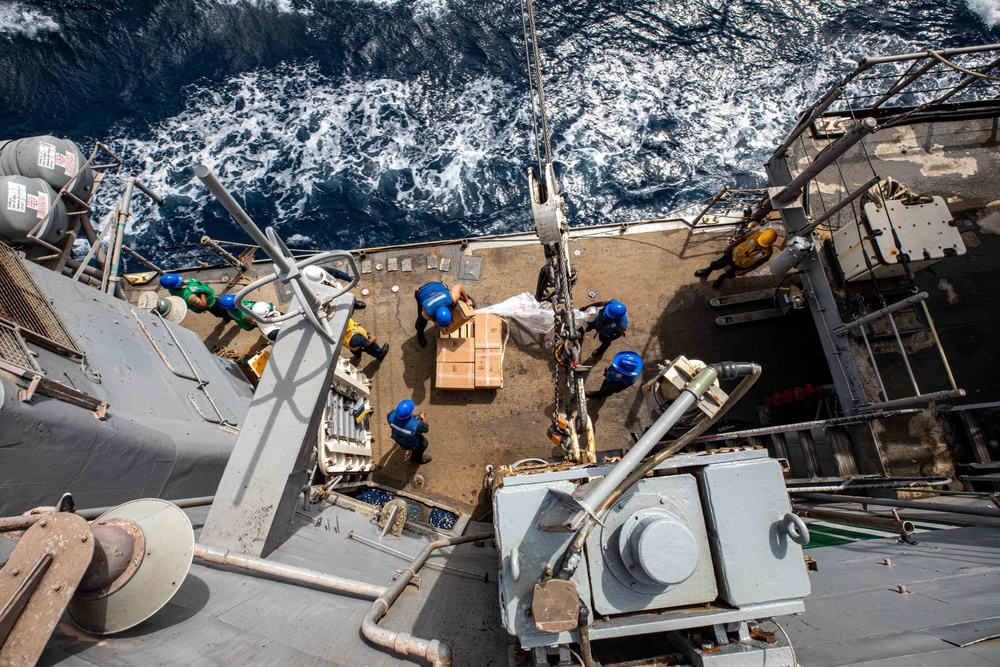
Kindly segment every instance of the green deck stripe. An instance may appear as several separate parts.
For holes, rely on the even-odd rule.
[[[854,541],[817,532],[811,531],[811,538],[809,543],[803,548],[807,550],[809,549],[830,546],[838,546],[852,543]]]
[[[895,534],[889,533],[882,535],[873,535],[865,533],[861,533],[849,530],[831,526],[820,526],[813,524],[809,526],[810,533],[817,532],[844,538],[853,541],[867,540],[874,539],[879,539],[889,537],[895,537]]]

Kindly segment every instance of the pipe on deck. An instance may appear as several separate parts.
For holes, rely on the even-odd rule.
[[[40,511],[34,514],[30,514],[0,518],[0,533],[26,530],[41,519],[51,516],[51,511]],[[214,496],[205,496],[167,501],[183,509],[211,505],[214,500]],[[76,514],[89,521],[96,520],[99,516],[121,505],[76,510]]]
[[[993,517],[1000,517],[1000,508],[962,505],[897,499],[875,498],[860,496],[816,493],[798,493],[790,490],[790,493],[811,500],[820,501],[826,503],[856,503],[866,505],[897,507],[958,514]]]
[[[229,550],[195,543],[193,556],[208,563],[236,568],[251,574],[261,574],[283,582],[310,586],[334,593],[347,594],[369,599],[381,597],[387,592],[385,587],[349,579],[316,571],[240,554],[233,554]]]
[[[434,667],[450,667],[452,663],[452,652],[449,645],[437,639],[422,639],[405,632],[389,630],[378,625],[413,578],[425,563],[432,552],[436,549],[466,543],[492,539],[496,533],[491,532],[438,540],[430,543],[414,559],[409,566],[401,571],[387,589],[376,600],[367,614],[362,624],[362,632],[365,638],[375,644],[401,655],[417,655],[431,662]]]
[[[876,516],[826,509],[793,505],[791,510],[802,517],[830,521],[850,525],[908,535],[914,532],[914,525],[909,521],[890,517]]]

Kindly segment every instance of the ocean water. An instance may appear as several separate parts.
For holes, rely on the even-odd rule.
[[[125,159],[122,173],[110,179],[96,205],[106,222],[123,176],[137,175],[168,199],[162,209],[138,198],[128,243],[166,266],[189,263],[200,235],[243,242],[247,238],[192,174],[200,162],[211,166],[260,225],[274,225],[293,248],[351,248],[529,230],[532,226],[525,174],[535,159],[519,0],[0,0],[0,139],[49,133],[77,140],[84,152],[101,140]],[[764,184],[761,165],[802,108],[852,67],[859,57],[1000,41],[1000,0],[899,0],[891,3],[795,0],[537,0],[536,10],[556,168],[572,224],[615,222],[658,216],[707,197],[724,185],[751,187]]]

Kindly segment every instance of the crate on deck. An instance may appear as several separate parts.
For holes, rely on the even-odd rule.
[[[501,325],[501,318],[497,315],[479,313],[449,333],[442,331],[437,343],[436,370],[436,385],[437,389],[464,390],[484,388],[503,388]]]

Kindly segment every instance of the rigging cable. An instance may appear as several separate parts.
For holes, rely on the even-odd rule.
[[[521,0],[522,27],[524,39],[525,57],[525,62],[528,76],[527,76],[529,87],[529,95],[531,102],[532,122],[536,156],[540,177],[543,172],[543,162],[541,152],[541,143],[539,139],[538,122],[535,98],[534,80],[532,73],[531,56],[529,50],[529,40],[527,20],[527,14],[525,8],[525,0]]]
[[[927,53],[948,67],[965,74],[971,76],[996,82],[1000,82],[1000,77],[989,75],[982,72],[978,72],[962,67],[947,59],[938,52],[932,50],[928,50]]]
[[[530,71],[531,63],[528,63],[529,70],[529,79],[534,75],[538,98],[538,110],[540,118],[545,152],[545,163],[552,163],[552,157],[544,93],[542,85],[542,75],[540,63],[540,53],[537,38],[537,32],[534,15],[532,0],[522,0],[522,8],[526,5],[527,11],[528,28],[530,33],[531,49],[534,62],[534,73]]]

